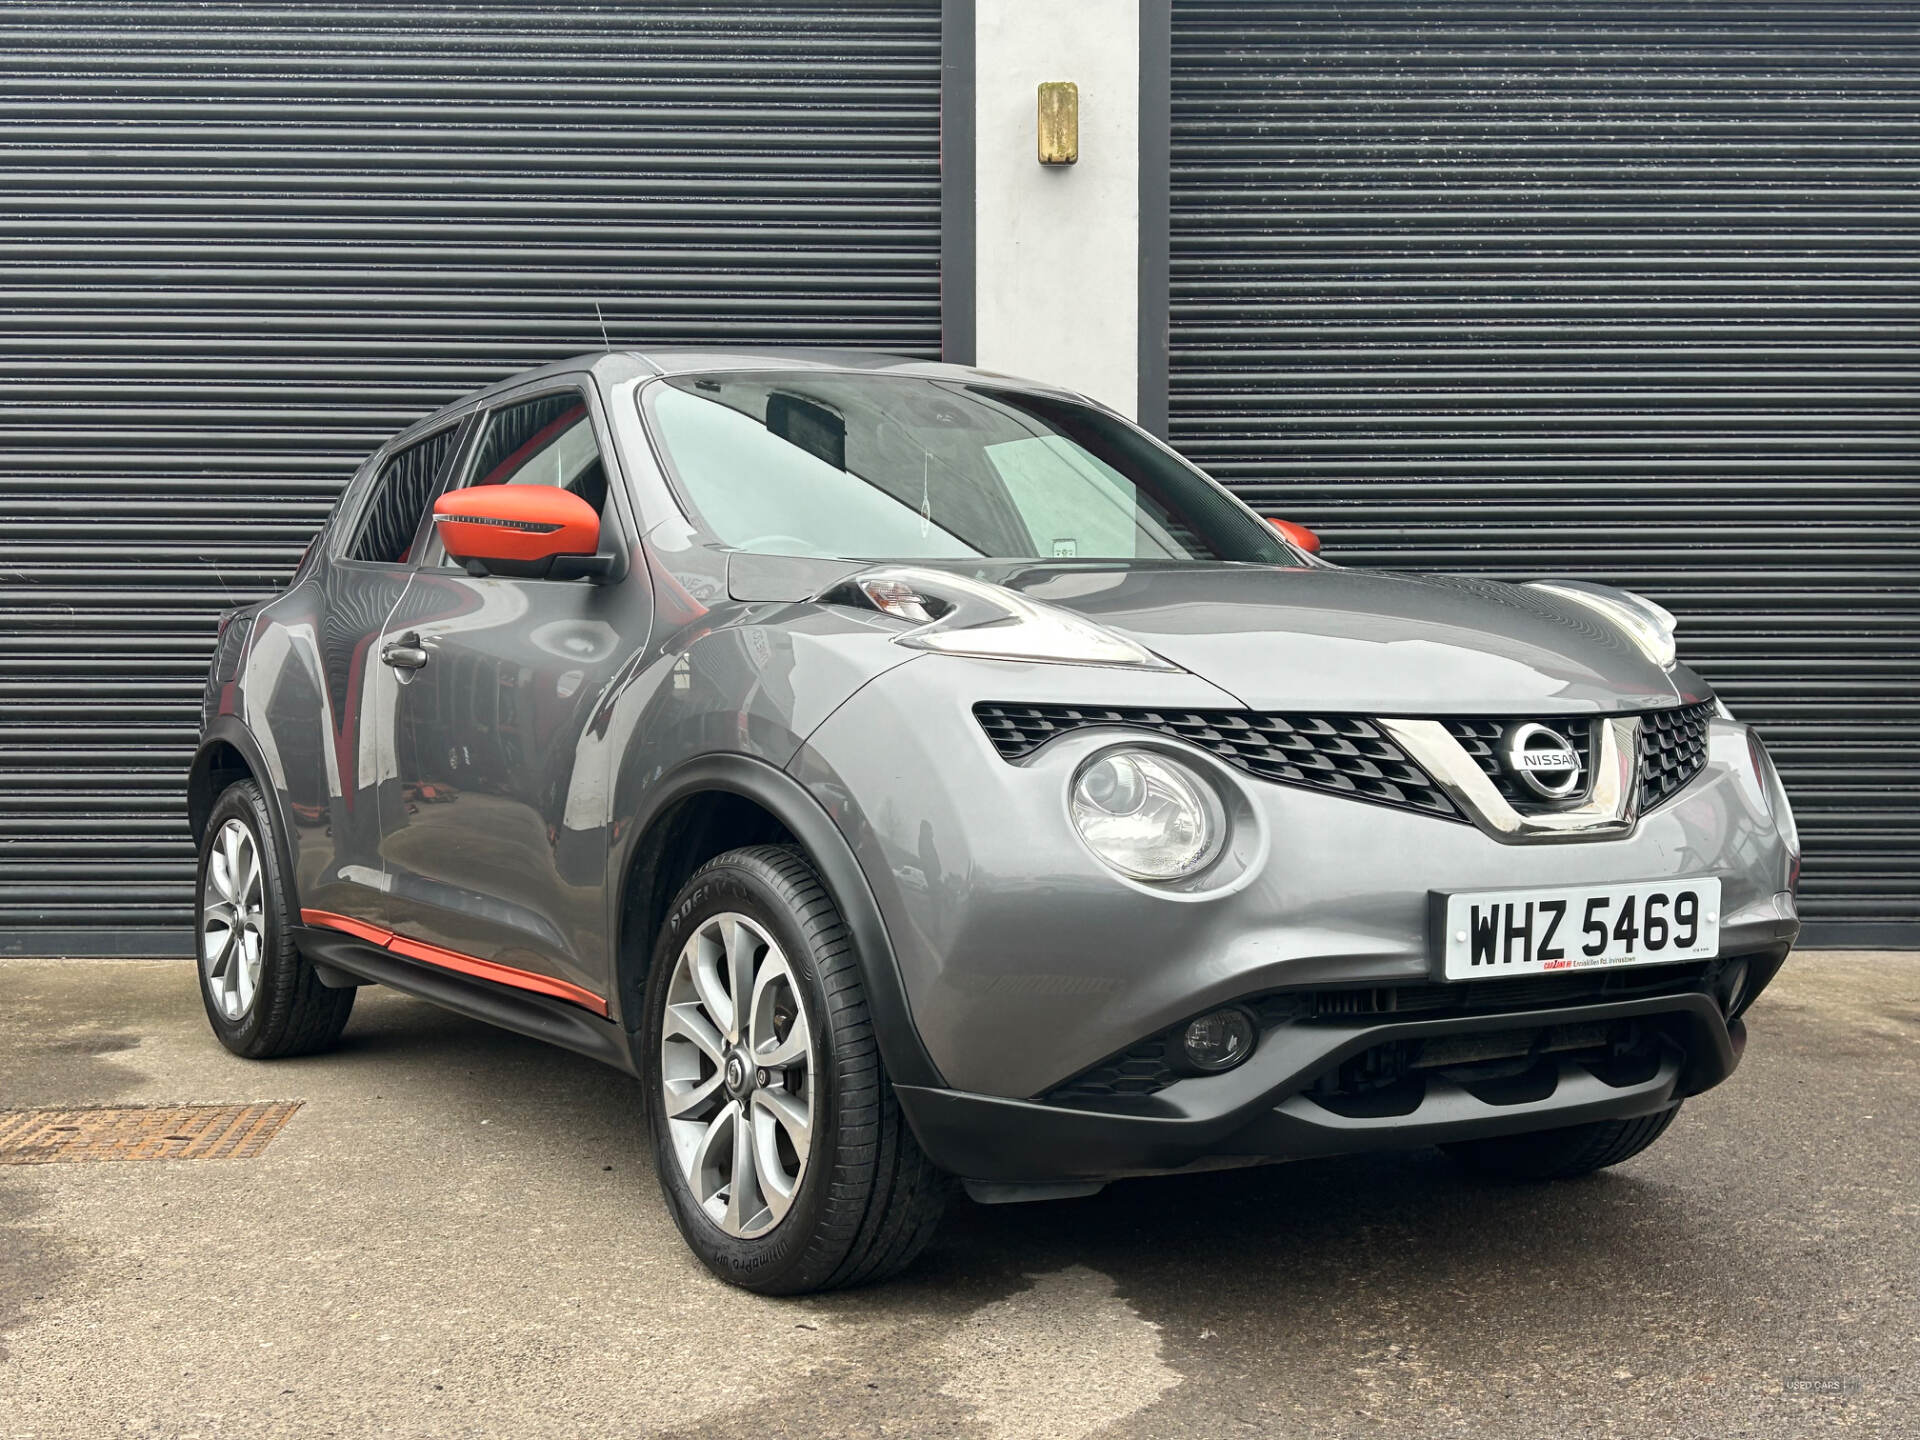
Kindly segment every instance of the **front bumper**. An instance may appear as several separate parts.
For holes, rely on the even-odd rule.
[[[1254,1162],[1423,1146],[1645,1114],[1664,1109],[1727,1078],[1738,1063],[1746,1035],[1740,1019],[1726,1020],[1714,996],[1697,992],[1598,1005],[1374,1025],[1292,1027],[1266,1032],[1250,1061],[1230,1074],[1182,1081],[1121,1108],[1092,1109],[927,1088],[898,1087],[897,1093],[920,1143],[934,1163],[973,1182],[1015,1185],[1058,1185]],[[1394,1114],[1371,1113],[1363,1096],[1346,1103],[1323,1092],[1345,1063],[1389,1047],[1450,1042],[1590,1033],[1596,1029],[1641,1035],[1650,1052],[1626,1070],[1543,1052],[1525,1084],[1476,1083],[1471,1073],[1435,1071],[1420,1078],[1417,1095],[1402,1092],[1388,1103]]]
[[[1476,998],[1471,1023],[1374,1017],[1267,1029],[1248,1064],[1225,1076],[1196,1077],[1116,1105],[1084,1100],[1070,1082],[1213,1006],[1370,986],[1399,993],[1436,983],[1431,917],[1436,894],[1717,876],[1721,884],[1720,959],[1750,966],[1743,1006],[1769,981],[1799,932],[1791,889],[1797,861],[1770,813],[1742,725],[1713,721],[1704,771],[1622,835],[1548,844],[1502,842],[1470,825],[1245,776],[1180,743],[1161,741],[1213,773],[1234,820],[1227,856],[1198,884],[1146,886],[1116,876],[1078,840],[1066,807],[1077,767],[1111,743],[1141,743],[1143,731],[1108,728],[1070,731],[1011,764],[994,751],[971,712],[975,701],[1232,709],[1236,699],[1198,678],[925,656],[898,667],[865,686],[813,734],[789,767],[833,817],[855,852],[885,922],[908,1007],[943,1087],[901,1091],[911,1122],[937,1160],[972,1180],[1037,1181],[1461,1139],[1655,1111],[1730,1074],[1739,1031],[1709,988],[1678,983],[1657,997],[1583,996],[1562,1024],[1657,1018],[1672,1064],[1620,1085],[1568,1069],[1547,1094],[1493,1104],[1441,1077],[1410,1114],[1338,1114],[1306,1094],[1325,1092],[1325,1071],[1378,1044],[1541,1025],[1557,991],[1533,988],[1495,1015]],[[1652,1010],[1614,1013],[1608,1006],[1646,1001]]]

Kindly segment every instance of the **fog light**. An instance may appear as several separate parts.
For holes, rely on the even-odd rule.
[[[1187,1061],[1197,1069],[1208,1072],[1218,1072],[1234,1068],[1248,1057],[1254,1046],[1254,1027],[1248,1015],[1238,1008],[1224,1008],[1204,1015],[1190,1022],[1183,1033],[1182,1046]]]

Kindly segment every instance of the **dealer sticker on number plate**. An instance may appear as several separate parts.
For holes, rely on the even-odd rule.
[[[1549,888],[1448,895],[1445,908],[1444,978],[1465,980],[1713,958],[1718,952],[1720,882],[1716,877],[1692,880],[1570,888]]]

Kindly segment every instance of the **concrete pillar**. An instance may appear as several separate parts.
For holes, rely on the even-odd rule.
[[[947,0],[943,140],[946,358],[1063,385],[1134,417],[1142,411],[1142,301],[1142,246],[1142,19],[1164,9],[1164,0]],[[1041,82],[1074,81],[1079,96],[1078,162],[1044,166],[1038,160],[1037,99]]]

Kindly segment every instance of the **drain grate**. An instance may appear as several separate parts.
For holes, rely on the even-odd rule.
[[[205,1105],[0,1111],[0,1165],[70,1162],[239,1158],[257,1157],[300,1106],[299,1100],[238,1105]]]

